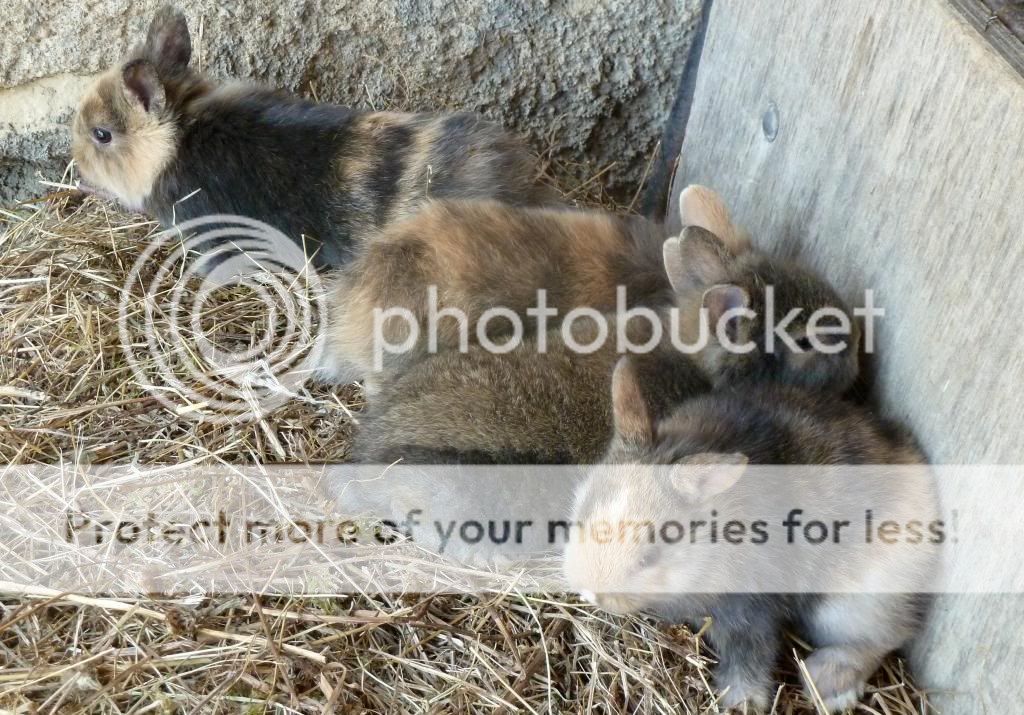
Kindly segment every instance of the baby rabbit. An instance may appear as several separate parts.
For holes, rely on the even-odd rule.
[[[741,379],[767,380],[840,395],[851,387],[858,376],[859,329],[845,304],[824,280],[795,263],[774,259],[754,249],[736,255],[720,239],[706,231],[685,230],[678,238],[669,238],[664,245],[665,270],[675,289],[679,311],[679,332],[686,344],[693,344],[705,328],[711,331],[706,348],[696,353],[696,357],[717,386]],[[707,311],[708,320],[702,325],[702,308]],[[749,311],[730,318],[730,311]]]
[[[348,260],[375,229],[413,214],[427,198],[493,199],[519,205],[552,201],[552,194],[535,182],[536,164],[524,145],[499,127],[470,114],[429,115],[358,111],[338,106],[312,103],[270,89],[236,83],[218,84],[189,68],[192,46],[184,14],[165,6],[154,16],[145,44],[100,77],[82,99],[72,125],[72,152],[86,188],[117,200],[130,209],[152,214],[166,226],[209,214],[236,214],[269,223],[297,242],[308,237],[307,250],[317,266],[337,266]]]
[[[826,283],[793,263],[772,259],[750,247],[749,241],[730,220],[722,198],[707,188],[692,185],[681,194],[680,212],[685,231],[680,237],[663,242],[661,226],[638,218],[620,218],[601,213],[511,207],[494,203],[433,203],[414,217],[383,232],[342,274],[332,296],[332,308],[321,372],[329,379],[379,378],[378,372],[400,371],[430,352],[458,349],[478,340],[476,331],[486,310],[500,307],[522,318],[527,331],[537,327],[529,308],[538,307],[538,291],[545,291],[545,304],[562,317],[575,308],[586,307],[605,312],[616,310],[619,290],[625,290],[625,306],[680,307],[679,334],[691,346],[699,340],[703,307],[711,327],[730,310],[750,310],[757,315],[733,318],[722,337],[712,328],[708,349],[699,353],[708,373],[728,382],[742,375],[761,376],[837,393],[845,391],[857,377],[857,329],[842,301]],[[510,322],[498,319],[485,323],[491,340],[508,334]],[[781,338],[768,328],[787,315],[782,306],[802,312],[783,326]],[[848,326],[848,335],[807,335],[812,328],[839,328]],[[730,336],[735,344],[751,343],[751,351],[730,353],[721,342]],[[442,317],[447,310],[466,316],[466,327],[446,316],[431,322],[431,314]],[[816,327],[808,324],[809,315],[826,312]]]
[[[432,202],[412,218],[383,231],[339,276],[331,300],[331,318],[327,336],[327,358],[321,367],[326,376],[343,381],[368,377],[384,368],[396,371],[428,354],[430,333],[436,337],[436,352],[460,347],[460,323],[442,316],[431,329],[429,317],[432,300],[438,315],[454,310],[467,317],[466,344],[479,342],[474,328],[488,309],[500,307],[517,315],[531,333],[538,327],[528,310],[538,304],[538,291],[546,292],[545,301],[561,315],[582,305],[601,311],[615,311],[618,286],[625,288],[627,305],[669,305],[674,297],[662,264],[662,226],[639,217],[619,217],[605,212],[513,207],[496,202]],[[510,327],[506,320],[497,319],[487,322],[488,336],[493,340],[508,334]],[[408,349],[381,354],[381,345],[401,346],[410,341]],[[413,320],[385,316],[403,308]]]
[[[605,341],[594,352],[582,353],[568,345],[560,329],[544,334],[545,352],[539,350],[538,339],[530,339],[508,354],[496,354],[474,345],[466,353],[446,352],[426,358],[399,375],[386,379],[360,419],[353,447],[352,460],[368,464],[410,463],[423,464],[587,464],[601,458],[612,432],[608,387],[612,367],[619,355],[614,340]],[[700,369],[690,360],[674,352],[670,346],[634,356],[637,364],[645,374],[651,403],[669,405],[710,388]],[[570,337],[579,345],[588,345],[600,335],[595,321],[580,321],[572,323]],[[648,340],[651,330],[643,321],[630,321],[625,332],[636,345]],[[616,330],[614,316],[606,316],[612,331]]]
[[[617,612],[650,611],[665,618],[695,622],[711,616],[710,637],[720,658],[717,676],[725,708],[768,708],[782,627],[793,622],[817,649],[804,662],[810,683],[830,712],[854,706],[867,681],[887,653],[902,646],[917,629],[922,596],[935,569],[938,539],[858,546],[840,555],[840,546],[832,543],[800,551],[801,559],[757,545],[746,551],[706,545],[708,539],[672,542],[639,538],[587,538],[593,525],[648,524],[707,524],[708,515],[728,517],[774,514],[781,507],[780,521],[793,505],[835,515],[870,506],[887,514],[931,521],[938,510],[931,476],[913,440],[900,429],[851,404],[783,386],[766,385],[720,390],[685,401],[667,416],[658,417],[649,406],[637,367],[628,356],[618,363],[611,381],[615,434],[602,463],[579,487],[572,522],[574,529],[564,554],[564,571],[570,587],[601,606]],[[825,470],[789,469],[778,479],[745,474],[754,465],[908,465],[891,474],[830,478]],[[801,583],[828,584],[827,592],[796,593]],[[733,587],[729,584],[764,584],[783,593]]]

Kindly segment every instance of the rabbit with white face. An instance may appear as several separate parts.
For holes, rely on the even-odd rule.
[[[847,505],[882,505],[889,513],[910,514],[928,524],[938,511],[931,475],[910,436],[853,405],[785,387],[769,386],[719,390],[685,401],[666,417],[653,416],[630,357],[615,367],[612,391],[615,435],[602,463],[580,487],[572,521],[578,527],[564,553],[564,572],[570,587],[604,608],[621,613],[648,611],[669,619],[696,622],[711,616],[709,636],[721,660],[716,675],[724,706],[767,708],[772,692],[772,673],[780,652],[782,627],[795,624],[816,649],[806,660],[807,674],[826,707],[832,712],[853,706],[884,656],[905,644],[918,628],[922,599],[914,593],[927,589],[935,567],[939,540],[900,548],[858,545],[837,559],[838,548],[801,551],[799,559],[760,550],[730,552],[701,539],[670,544],[639,539],[593,539],[586,536],[594,524],[700,524],[710,513],[740,515],[740,522],[752,525],[751,515],[771,513],[770,505],[812,505],[826,513],[841,513]],[[785,480],[768,485],[749,474],[755,465],[899,465],[898,478],[828,480],[819,469],[785,471]],[[817,584],[820,591],[782,593],[804,583]],[[764,583],[776,593],[746,587]],[[770,543],[766,526],[763,542],[752,538],[751,544]]]
[[[413,114],[362,111],[301,100],[285,93],[254,85],[216,82],[191,69],[192,43],[184,14],[166,6],[156,13],[144,44],[104,74],[84,94],[72,124],[72,152],[85,189],[117,200],[128,208],[153,215],[166,226],[209,214],[235,214],[269,223],[296,242],[303,241],[317,266],[341,266],[378,228],[413,214],[427,198],[492,199],[517,204],[552,203],[553,193],[536,183],[536,162],[520,141],[495,125],[471,114]]]

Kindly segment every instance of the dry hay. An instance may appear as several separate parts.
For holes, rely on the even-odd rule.
[[[0,710],[15,712],[158,713],[193,712],[304,713],[345,712],[714,712],[710,669],[714,661],[699,635],[645,619],[613,617],[565,596],[505,592],[473,595],[428,595],[265,598],[229,595],[185,599],[99,600],[33,588],[19,596],[0,599]],[[117,332],[117,292],[154,225],[90,199],[81,204],[61,197],[4,211],[5,232],[0,235],[0,461],[49,464],[57,461],[169,463],[198,459],[242,463],[337,461],[344,459],[352,415],[362,406],[360,390],[311,388],[258,423],[238,426],[198,423],[165,408],[138,386],[122,355]],[[893,657],[875,679],[860,711],[895,715],[927,712],[926,697],[907,680],[901,661]],[[774,712],[811,713],[815,708],[799,693],[796,658],[804,646],[791,639]],[[249,303],[236,297],[219,308],[243,318]]]

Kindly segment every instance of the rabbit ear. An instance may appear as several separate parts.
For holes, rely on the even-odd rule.
[[[715,496],[731,488],[745,472],[749,461],[746,455],[739,453],[709,453],[690,455],[674,465],[670,475],[671,482],[677,491],[690,502],[698,503]]]
[[[615,432],[618,437],[635,444],[646,445],[653,442],[654,425],[649,407],[641,389],[634,362],[626,355],[620,359],[615,368],[612,379],[612,393],[613,413]]]
[[[191,57],[192,47],[186,19],[181,11],[170,5],[165,5],[158,10],[151,23],[144,49],[145,55],[163,71],[174,72],[186,69]]]
[[[125,65],[122,70],[122,82],[124,94],[131,104],[141,107],[144,112],[160,112],[165,106],[165,91],[154,66],[147,60],[135,60]]]
[[[708,312],[709,325],[713,334],[717,335],[717,328],[724,315],[730,311],[750,307],[750,298],[747,292],[739,286],[728,284],[720,284],[710,287],[704,294],[702,298],[702,305]],[[731,318],[727,331],[731,338],[735,341],[737,331],[736,326],[739,316],[737,315]]]
[[[679,199],[679,208],[682,227],[697,226],[710,232],[720,239],[732,252],[739,253],[750,248],[749,241],[743,231],[732,222],[726,204],[720,195],[711,189],[700,185],[689,185],[681,193]]]
[[[685,273],[681,249],[680,237],[671,237],[666,239],[663,245],[663,260],[668,279],[673,288],[677,293],[682,292],[684,286],[681,279]]]
[[[718,238],[703,228],[686,227],[679,236],[667,239],[663,246],[663,258],[666,272],[673,289],[678,293],[696,289],[702,292],[715,284],[728,282],[728,267],[734,258]]]

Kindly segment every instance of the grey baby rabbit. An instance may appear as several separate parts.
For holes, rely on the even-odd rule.
[[[156,13],[144,44],[100,77],[84,95],[72,123],[72,151],[86,189],[114,198],[129,208],[156,216],[165,226],[212,214],[235,214],[269,223],[295,241],[304,240],[317,266],[338,266],[350,259],[377,228],[411,215],[428,198],[492,199],[517,204],[552,203],[554,193],[536,183],[537,163],[520,141],[496,125],[470,114],[412,114],[359,111],[339,106],[313,103],[257,85],[215,82],[191,69],[192,44],[184,14],[168,5]]]
[[[579,488],[572,521],[577,527],[564,553],[564,572],[570,587],[604,608],[622,613],[649,611],[671,620],[697,622],[711,616],[710,637],[720,659],[716,677],[724,706],[766,708],[770,704],[773,670],[781,649],[781,628],[794,623],[816,649],[805,661],[807,679],[830,712],[854,706],[884,655],[906,643],[918,627],[923,597],[934,571],[942,527],[925,538],[920,531],[926,523],[936,529],[937,504],[931,475],[914,441],[900,427],[884,422],[858,406],[785,386],[761,385],[715,391],[683,402],[665,417],[652,412],[633,358],[623,358],[614,371],[612,394],[615,434],[601,464]],[[701,547],[709,537],[679,543],[639,538],[588,539],[586,530],[596,524],[706,524],[707,516],[772,515],[772,507],[812,507],[822,514],[841,514],[868,504],[877,511],[918,519],[918,538],[900,546],[878,542],[849,552],[832,543],[799,551],[800,558],[759,545],[747,551]],[[750,465],[902,465],[891,475],[882,467],[862,478],[845,473],[832,480],[824,469],[794,469],[769,482]],[[734,584],[768,583],[776,590],[796,590],[799,582],[828,592],[779,593],[743,591],[715,593],[713,589]]]

